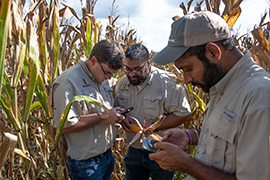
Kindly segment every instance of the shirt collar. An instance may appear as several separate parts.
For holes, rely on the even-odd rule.
[[[240,77],[247,68],[250,67],[250,63],[252,63],[253,62],[249,61],[248,60],[252,58],[250,53],[248,51],[227,73],[219,82],[210,89],[210,94],[215,94],[217,93],[222,94],[227,90],[228,86],[229,85],[233,82],[239,77]],[[249,62],[248,64],[247,61]]]
[[[80,64],[83,70],[89,77],[90,78],[94,81],[96,81],[94,77],[91,73],[86,64],[84,60],[79,60],[78,64]]]

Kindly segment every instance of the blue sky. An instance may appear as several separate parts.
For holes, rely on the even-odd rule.
[[[176,15],[183,16],[181,7],[180,9],[179,6],[182,1],[186,6],[188,0],[178,1],[180,0],[116,0],[115,5],[117,9],[116,15],[120,15],[120,18],[118,22],[118,25],[126,24],[130,23],[130,28],[135,28],[137,33],[137,37],[142,40],[149,50],[153,50],[158,51],[162,49],[166,46],[169,36],[171,24],[173,22],[172,17]],[[259,23],[264,12],[269,11],[269,0],[243,0],[240,6],[242,9],[242,13],[234,26],[234,32],[238,32],[239,36],[253,29],[254,25]],[[103,31],[105,31],[105,27],[108,22],[108,18],[111,9],[113,0],[98,0],[95,7],[94,12],[96,19],[100,21],[103,26]],[[64,3],[72,7],[79,13],[81,6],[80,1],[76,0],[67,0]],[[269,13],[267,19],[269,22]],[[223,10],[221,8],[221,13]]]

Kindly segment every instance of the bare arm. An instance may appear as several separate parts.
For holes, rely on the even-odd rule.
[[[233,175],[224,173],[224,172],[218,170],[205,165],[199,162],[186,153],[179,147],[178,146],[171,143],[165,142],[159,142],[155,144],[156,149],[157,148],[162,150],[160,152],[154,153],[149,154],[150,159],[154,160],[158,163],[160,167],[166,170],[173,171],[178,170],[182,170],[187,173],[198,179],[203,180],[234,180],[237,178]]]
[[[80,132],[85,130],[102,122],[104,122],[112,125],[123,120],[124,118],[125,117],[118,113],[124,110],[119,107],[117,107],[109,110],[109,117],[105,119],[103,119],[96,113],[86,115],[82,115],[77,123],[70,127],[66,128],[63,129],[62,134],[72,133],[76,132]]]
[[[184,116],[178,116],[173,113],[172,113],[168,115],[163,122],[158,128],[159,130],[171,128],[176,127],[185,122],[189,120],[191,117],[190,115]]]

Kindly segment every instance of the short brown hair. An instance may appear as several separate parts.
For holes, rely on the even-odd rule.
[[[106,40],[102,40],[95,44],[95,45],[92,50],[89,58],[91,59],[94,56],[98,59],[100,63],[103,63],[108,64],[109,68],[112,69],[117,70],[123,67],[123,61],[125,57],[124,51],[118,42],[117,42],[113,40],[104,39]]]

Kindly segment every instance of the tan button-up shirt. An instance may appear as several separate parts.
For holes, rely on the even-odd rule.
[[[233,174],[240,180],[253,180],[257,179],[266,180],[270,180],[270,144],[269,146],[270,137],[270,75],[252,60],[250,53],[247,53],[244,57],[240,59],[226,75],[214,86],[210,90],[210,99],[204,119],[198,146],[194,157],[201,162],[207,165],[228,173]],[[190,177],[186,179],[192,179]]]
[[[77,95],[84,95],[89,96],[99,101],[104,104],[107,108],[111,108],[114,102],[112,94],[112,89],[109,85],[108,81],[105,81],[101,84],[96,81],[88,69],[84,61],[80,60],[78,64],[70,68],[65,71],[55,80],[53,88],[54,110],[54,115],[53,119],[54,123],[54,127],[57,129],[61,115],[65,107],[72,98]],[[71,133],[64,135],[68,145],[67,155],[71,157],[72,159],[81,160],[87,159],[101,154],[111,147],[115,139],[115,127],[106,123],[100,123],[88,129],[81,132]],[[102,110],[98,107],[86,102],[74,102],[68,114],[68,117],[64,127],[69,127],[75,124],[79,121],[81,115],[89,114],[99,112]]]
[[[115,101],[116,106],[124,108],[134,107],[134,110],[127,114],[138,119],[141,123],[151,123],[155,122],[160,115],[173,113],[178,116],[186,116],[190,114],[190,107],[187,98],[185,90],[182,85],[174,83],[167,74],[170,73],[151,66],[150,74],[143,84],[139,90],[137,87],[130,84],[126,76],[125,76],[120,80],[115,89],[116,98]],[[128,142],[131,141],[135,134],[133,133],[126,132]],[[141,142],[137,141],[131,145],[133,147],[139,149],[141,148]],[[161,132],[158,133],[161,134]]]

